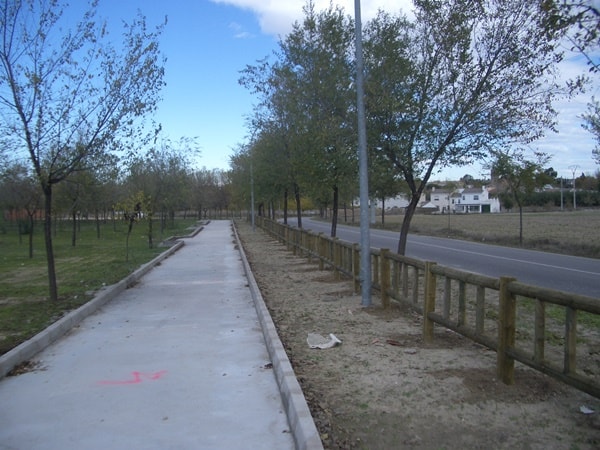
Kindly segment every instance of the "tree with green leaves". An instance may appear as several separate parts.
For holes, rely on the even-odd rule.
[[[592,155],[597,164],[600,164],[600,102],[593,98],[592,97],[592,101],[588,105],[588,110],[582,117],[584,121],[583,128],[592,133],[595,139],[596,143],[595,147],[592,150]]]
[[[151,207],[150,203],[151,199],[142,191],[138,191],[129,195],[120,202],[115,205],[115,209],[122,215],[122,219],[127,222],[127,228],[125,248],[125,261],[129,262],[129,240],[135,224],[143,220],[146,220],[151,214]]]
[[[158,214],[161,220],[161,231],[163,231],[168,217],[174,217],[175,211],[181,204],[181,200],[185,194],[188,177],[189,158],[198,150],[194,139],[181,138],[179,142],[174,143],[168,139],[164,140],[149,148],[146,154],[138,154],[129,161],[128,170],[126,181],[130,192],[135,193],[141,192],[144,196],[144,212],[148,225],[148,248],[154,248],[154,217]]]
[[[17,152],[17,156],[28,159],[44,194],[45,202],[45,234],[50,299],[56,302],[58,295],[51,227],[52,195],[54,186],[67,178],[71,173],[106,163],[105,154],[130,150],[154,134],[140,119],[155,110],[163,84],[164,64],[157,41],[164,25],[148,30],[145,18],[140,13],[130,24],[124,24],[122,45],[115,47],[109,38],[106,25],[96,20],[97,0],[93,2],[72,30],[63,14],[68,5],[58,0],[2,0],[0,4],[0,106],[3,147]]]
[[[550,158],[545,154],[540,152],[535,152],[532,158],[527,158],[524,149],[516,149],[503,152],[499,151],[495,152],[490,166],[492,177],[504,187],[503,192],[508,194],[516,203],[519,211],[519,245],[523,246],[523,201],[525,196],[530,195],[538,188],[540,188],[552,179],[545,168]]]
[[[252,162],[258,162],[255,149],[263,149],[266,142],[271,151],[271,167],[280,173],[273,178],[273,187],[282,191],[287,206],[287,195],[291,189],[295,198],[299,226],[302,227],[300,189],[322,199],[323,190],[328,190],[333,211],[331,235],[335,237],[340,191],[349,190],[356,180],[357,165],[355,148],[352,79],[352,62],[349,51],[353,40],[353,28],[351,20],[344,15],[343,9],[330,6],[324,11],[316,12],[314,2],[309,1],[304,8],[304,21],[295,24],[290,34],[280,42],[275,62],[260,61],[257,65],[247,67],[244,71],[240,83],[262,96],[252,124],[253,129]]]
[[[405,17],[395,17],[380,10],[377,17],[368,24],[365,30],[365,40],[364,47],[366,76],[366,115],[368,120],[369,166],[369,192],[371,196],[382,201],[382,224],[385,220],[385,199],[395,197],[407,189],[395,166],[390,163],[389,154],[394,151],[397,137],[401,134],[404,123],[398,120],[398,112],[403,110],[405,102],[404,86],[400,81],[408,77],[411,66],[406,49],[410,44],[409,33],[412,27]]]
[[[370,58],[370,70],[381,65],[402,65],[402,76],[398,77],[391,68],[385,80],[387,88],[397,101],[384,108],[376,109],[377,114],[390,123],[380,137],[388,164],[405,180],[410,191],[410,202],[403,219],[397,252],[404,255],[411,221],[421,196],[432,174],[445,167],[463,165],[486,156],[490,150],[517,142],[530,142],[542,136],[544,130],[552,127],[555,114],[551,103],[558,89],[551,81],[559,58],[557,54],[558,36],[547,31],[540,23],[542,16],[541,3],[527,0],[492,0],[484,2],[474,2],[467,0],[415,0],[415,14],[414,29],[390,34],[389,39],[382,39],[381,49]],[[367,40],[375,41],[379,31],[394,25],[393,19],[381,15],[374,20],[383,23],[372,25],[373,32],[367,36]],[[374,49],[378,42],[369,45]],[[382,70],[380,78],[387,74]]]
[[[307,144],[303,175],[307,187],[315,191],[318,196],[325,190],[329,191],[330,203],[332,207],[331,234],[333,238],[336,234],[340,195],[340,191],[350,190],[357,177],[358,167],[356,148],[355,127],[354,92],[351,88],[353,79],[351,53],[354,36],[353,23],[345,14],[343,9],[331,6],[320,12],[315,12],[313,3],[309,3],[305,9],[305,17],[302,24],[297,24],[282,44],[285,64],[292,69],[297,78],[298,94],[303,106],[304,123],[305,129],[304,140]]]
[[[303,103],[298,99],[299,91],[296,77],[293,71],[280,60],[270,64],[266,59],[254,65],[249,65],[243,70],[239,83],[261,97],[259,104],[255,108],[250,124],[252,131],[251,143],[239,150],[248,158],[236,158],[235,164],[237,171],[243,167],[239,164],[244,162],[248,165],[243,170],[254,179],[257,191],[266,195],[268,201],[279,195],[283,196],[284,210],[284,222],[287,224],[288,199],[291,194],[295,199],[298,223],[301,228],[302,215],[299,176],[302,170],[305,155],[302,137],[305,129],[301,112]]]

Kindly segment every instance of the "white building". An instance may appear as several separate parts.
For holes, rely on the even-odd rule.
[[[423,193],[420,199],[418,207],[445,214],[449,212],[452,213],[495,213],[500,212],[500,202],[498,198],[490,194],[490,189],[486,186],[474,188],[462,188],[454,190],[439,189],[433,188],[428,194]],[[400,195],[394,198],[385,199],[385,209],[388,210],[396,208],[406,208],[410,201],[406,195]],[[381,209],[382,205],[380,200],[376,200],[376,207]]]
[[[406,208],[409,203],[408,196],[401,194],[394,198],[385,198],[385,211],[392,209],[397,208]],[[376,199],[375,204],[376,208],[382,208],[383,205],[380,199]]]
[[[495,213],[500,212],[500,202],[498,198],[490,195],[489,189],[485,186],[481,187],[475,188],[458,189],[459,195],[456,200],[453,211],[457,213]]]

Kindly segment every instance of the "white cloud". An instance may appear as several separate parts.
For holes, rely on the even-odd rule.
[[[303,19],[303,8],[307,3],[301,0],[210,0],[215,3],[226,4],[252,11],[257,15],[260,26],[263,33],[282,37],[291,31],[293,23]],[[364,22],[374,17],[379,8],[392,13],[402,12],[408,14],[412,12],[412,0],[361,0],[361,16]],[[354,0],[338,0],[333,3],[342,6],[348,15],[354,16]],[[314,0],[316,11],[324,10],[329,6],[330,0]]]

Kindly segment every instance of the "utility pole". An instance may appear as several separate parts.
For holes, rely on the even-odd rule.
[[[361,288],[362,299],[361,304],[364,308],[371,305],[371,268],[370,245],[369,220],[368,164],[367,153],[366,123],[364,97],[364,65],[363,56],[361,15],[360,0],[355,0],[355,29],[356,73],[358,137],[359,171],[360,211],[360,247],[361,251],[360,266]]]
[[[572,170],[572,177],[573,197],[573,209],[576,210],[576,181],[575,176],[576,172],[579,167],[578,165],[573,165],[568,168]]]

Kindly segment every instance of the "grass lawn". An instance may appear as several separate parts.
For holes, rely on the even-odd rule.
[[[104,222],[97,237],[95,222],[81,222],[75,246],[72,246],[72,224],[68,222],[59,222],[53,237],[59,296],[59,302],[49,302],[47,268],[42,222],[34,227],[33,258],[29,258],[28,234],[19,236],[16,224],[3,223],[0,246],[0,354],[4,353],[45,328],[68,312],[80,306],[92,298],[95,291],[104,286],[114,284],[163,251],[158,245],[162,240],[174,235],[188,234],[186,229],[196,223],[195,219],[178,219],[160,234],[160,223],[154,222],[154,249],[149,249],[146,222],[135,224],[129,240],[129,254],[127,259],[126,244],[127,224],[123,222]]]

